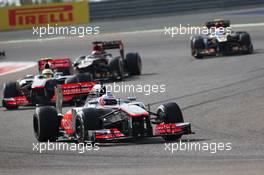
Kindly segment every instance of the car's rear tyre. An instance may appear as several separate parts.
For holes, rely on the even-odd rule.
[[[3,89],[3,98],[11,98],[19,96],[19,92],[17,88],[17,83],[15,82],[7,82],[9,83],[5,83]],[[18,107],[17,105],[13,105],[3,104],[4,107],[6,107],[6,109],[10,110],[17,109]]]
[[[88,82],[93,81],[93,77],[92,74],[88,73],[80,73],[75,75],[71,77],[70,77],[65,80],[65,84],[75,83]]]
[[[59,118],[57,112],[55,108],[51,106],[39,106],[41,107],[37,107],[33,116],[33,125],[34,133],[36,138],[39,142],[56,141],[58,137],[59,133],[59,125],[60,123]]]
[[[202,37],[194,37],[191,42],[191,48],[192,56],[193,56],[197,59],[201,59],[205,56],[200,52],[205,49],[205,45]]]
[[[6,56],[5,51],[1,51],[0,54],[0,56],[4,56],[5,57]]]
[[[160,106],[159,107],[157,111],[158,119],[159,120],[163,121],[165,123],[180,123],[184,122],[183,116],[180,108],[176,103],[172,102],[171,103],[167,103]],[[182,136],[182,134],[178,134],[180,135],[169,135],[163,136],[163,139],[166,141],[171,141],[180,139]]]
[[[241,53],[245,54],[252,54],[253,52],[253,43],[252,45],[251,39],[249,33],[245,32],[241,32],[239,35],[239,42],[240,46],[246,48],[246,50]]]
[[[91,130],[95,130],[102,129],[102,123],[101,119],[97,118],[100,116],[97,110],[93,108],[84,108],[76,117],[76,129],[75,127],[76,133],[76,138],[78,143],[81,143],[87,141],[94,141],[95,139],[95,137],[91,136],[88,135],[88,131]]]
[[[113,74],[115,79],[118,80],[122,80],[124,76],[124,66],[123,61],[118,57],[116,57],[112,59],[109,64],[110,69]]]
[[[126,55],[125,62],[126,60],[126,65],[128,72],[132,75],[140,75],[142,70],[142,64],[140,55],[137,53],[129,53]]]

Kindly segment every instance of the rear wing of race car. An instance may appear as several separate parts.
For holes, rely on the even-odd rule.
[[[100,84],[99,84],[96,82],[83,82],[79,83],[74,83],[58,85],[59,86],[55,87],[55,96],[54,94],[55,99],[56,107],[58,111],[61,111],[62,106],[63,102],[68,102],[66,101],[76,99],[80,98],[84,100],[85,101],[88,96],[93,94],[94,95],[93,93],[99,93],[95,95],[100,95],[104,94],[106,90],[105,87]]]
[[[116,40],[112,41],[96,41],[92,43],[93,45],[93,50],[97,50],[98,48],[102,50],[103,51],[105,50],[118,49],[120,50],[120,54],[123,59],[124,57],[124,46],[122,41],[120,40]]]
[[[94,85],[98,84],[95,82],[82,82],[80,83],[75,83],[65,84],[61,85],[62,95],[65,96],[78,95],[87,94],[93,89]]]
[[[72,65],[71,62],[70,58],[61,58],[51,59],[47,59],[43,58],[45,59],[40,59],[38,62],[38,69],[41,74],[42,70],[46,69],[47,67],[45,66],[51,66],[48,68],[53,69],[70,69]]]
[[[91,91],[92,91],[94,87],[97,83],[95,82],[83,82],[79,83],[74,83],[59,85],[55,88],[55,95],[54,95],[57,109],[59,109],[62,107],[62,103],[65,102],[70,101],[76,99],[74,100],[80,99],[84,99],[82,98],[83,96],[85,101],[86,99],[86,98]]]

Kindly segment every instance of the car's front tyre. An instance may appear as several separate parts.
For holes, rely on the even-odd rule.
[[[37,107],[33,116],[33,125],[34,133],[36,138],[39,142],[56,141],[58,137],[59,133],[59,129],[60,121],[57,112],[55,108],[51,106],[40,106],[42,107]]]
[[[165,123],[165,124],[170,123],[183,123],[184,121],[182,113],[180,108],[176,103],[172,102],[171,103],[167,103],[160,106],[159,106],[157,111],[158,119],[159,120]],[[182,136],[182,134],[178,134],[180,135],[167,135],[163,136],[163,139],[166,141],[172,141],[180,139]]]

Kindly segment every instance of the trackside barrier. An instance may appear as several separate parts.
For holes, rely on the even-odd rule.
[[[118,18],[122,17],[139,16],[154,15],[170,13],[176,13],[180,12],[200,10],[213,9],[224,9],[228,7],[233,7],[237,6],[238,7],[243,6],[263,4],[264,6],[264,0],[108,0],[110,1],[96,2],[90,2],[91,20],[104,19]]]
[[[53,25],[59,25],[86,24],[91,20],[98,20],[127,17],[139,16],[143,16],[185,12],[190,12],[198,10],[215,9],[224,9],[228,7],[239,7],[253,5],[264,5],[264,0],[109,0],[107,1],[86,3],[87,1],[67,3],[51,3],[40,5],[16,7],[0,8],[0,31],[5,30],[18,29],[31,28],[34,26],[44,26],[48,24]]]

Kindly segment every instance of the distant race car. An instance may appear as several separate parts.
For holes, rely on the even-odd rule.
[[[94,79],[101,80],[109,80],[107,79],[120,80],[127,76],[136,75],[140,75],[142,69],[141,56],[137,53],[129,53],[124,56],[124,47],[122,41],[97,41],[93,43],[93,50],[91,55],[85,56],[81,56],[74,61],[74,68],[78,73],[88,72],[92,74]],[[119,49],[119,56],[114,57],[111,53],[107,53],[106,51],[111,49]]]
[[[54,103],[56,98],[55,89],[60,84],[64,95],[64,102],[72,104],[76,103],[81,103],[85,101],[87,94],[93,87],[97,83],[93,81],[90,74],[83,74],[78,74],[70,76],[66,76],[56,75],[56,74],[52,77],[48,78],[43,75],[39,75],[35,76],[33,75],[29,75],[20,79],[15,82],[9,82],[4,84],[2,106],[8,109],[16,109],[20,106],[34,106],[37,104],[49,104],[49,105]],[[43,73],[49,73],[50,69],[45,69]]]
[[[191,50],[192,56],[193,56],[198,59],[200,59],[204,57],[205,56],[215,56],[221,54],[221,55],[240,54],[249,54],[253,53],[253,45],[251,41],[251,38],[249,33],[243,31],[239,31],[237,32],[231,31],[230,25],[230,21],[226,20],[219,19],[219,20],[210,21],[205,24],[208,30],[210,31],[208,35],[200,36],[196,36],[192,37],[191,42]]]
[[[4,57],[6,56],[6,54],[4,50],[0,50],[0,58],[1,56]]]
[[[50,106],[43,106],[37,107],[33,116],[33,126],[36,139],[41,142],[52,141],[75,141],[79,143],[86,142],[107,142],[125,140],[134,140],[139,138],[154,137],[162,137],[167,141],[177,140],[183,136],[181,135],[194,134],[194,133],[191,129],[191,124],[184,122],[181,110],[176,103],[168,103],[160,105],[157,109],[157,112],[151,112],[149,107],[147,108],[145,104],[141,102],[136,102],[134,98],[128,98],[127,100],[117,99],[114,96],[111,92],[107,92],[103,95],[99,96],[93,95],[93,97],[88,96],[86,103],[83,107],[76,107],[71,109],[63,115],[61,111],[61,103],[62,96],[58,95],[57,108]]]
[[[72,63],[70,59],[71,58],[41,58],[38,62],[38,69],[40,74],[45,69],[51,69],[62,75],[69,75],[73,74],[73,70]]]

